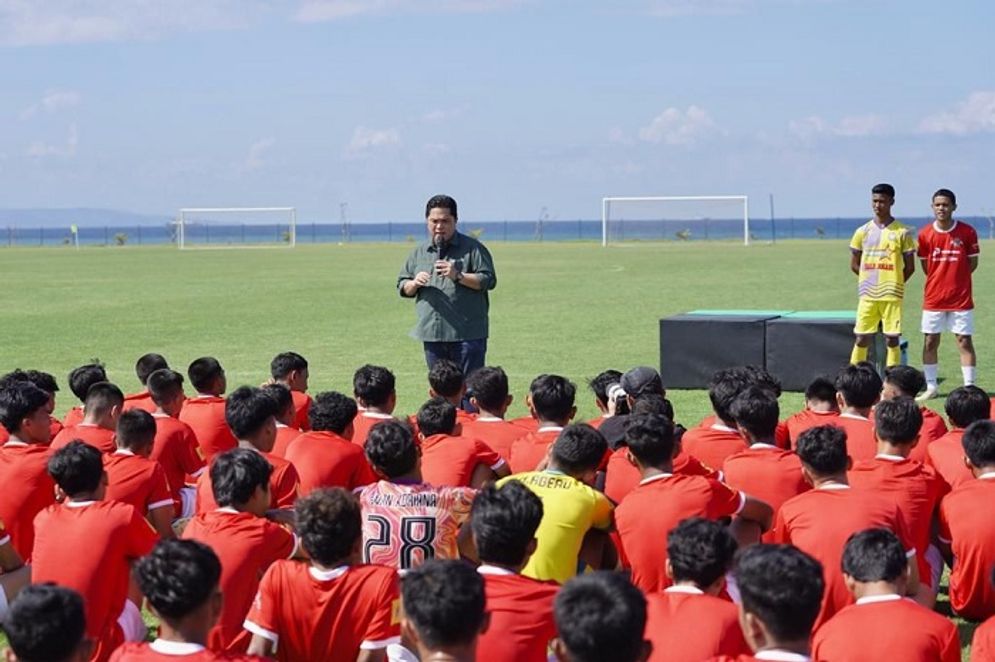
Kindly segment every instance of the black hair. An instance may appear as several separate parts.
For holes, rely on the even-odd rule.
[[[779,398],[782,393],[782,386],[780,380],[766,369],[762,367],[754,365],[747,365],[742,368],[751,384],[763,387]]]
[[[60,390],[57,384],[55,377],[49,373],[32,369],[28,369],[23,373],[26,380],[32,383],[44,391],[50,394],[54,394]]]
[[[962,439],[962,443],[966,456],[974,467],[981,468],[995,466],[995,421],[987,420],[981,420],[970,424],[965,430]]]
[[[483,408],[489,411],[499,410],[506,402],[509,391],[508,377],[502,367],[489,367],[485,366],[471,373],[467,380],[468,390]]]
[[[358,409],[355,400],[343,394],[331,391],[316,394],[308,411],[308,418],[313,431],[326,431],[341,435],[349,426],[356,416]]]
[[[729,411],[734,421],[756,439],[770,439],[774,437],[779,420],[779,407],[777,397],[773,392],[761,386],[754,385],[746,388],[732,402]]]
[[[889,184],[885,183],[880,183],[874,186],[873,186],[871,190],[872,194],[877,194],[886,195],[894,199],[895,195],[895,190],[893,186]]]
[[[451,196],[439,194],[441,195],[434,195],[427,201],[425,209],[425,216],[427,219],[432,209],[437,208],[448,209],[453,217],[458,219],[458,214],[457,203]]]
[[[193,361],[189,366],[187,372],[191,385],[200,393],[205,393],[210,390],[216,380],[225,373],[220,363],[216,358],[210,357],[202,357]]]
[[[945,412],[953,425],[958,428],[964,428],[976,421],[991,418],[991,400],[985,391],[973,385],[956,388],[950,392],[945,403]]]
[[[208,545],[195,540],[166,539],[157,543],[152,552],[137,561],[134,574],[140,589],[158,615],[167,620],[179,620],[198,609],[210,599],[219,583],[222,569],[219,558]]]
[[[276,400],[258,387],[243,386],[236,389],[226,397],[225,410],[225,420],[235,437],[239,439],[246,439],[258,433],[270,418],[275,417],[279,412]]]
[[[804,396],[806,400],[812,400],[820,402],[827,402],[836,405],[836,388],[833,382],[826,377],[820,376],[812,380],[808,385],[805,390]]]
[[[657,467],[670,462],[673,458],[675,445],[674,426],[670,419],[658,414],[646,414],[644,415],[632,415],[625,430],[625,443],[634,457],[645,466]]]
[[[155,419],[149,412],[139,409],[133,409],[122,413],[118,419],[116,427],[116,443],[119,448],[125,448],[133,450],[139,450],[153,445],[157,430]]]
[[[575,401],[576,389],[575,385],[564,377],[556,375],[542,374],[533,381],[530,387],[532,404],[540,420],[551,421],[564,421],[569,418]]]
[[[713,376],[708,388],[712,407],[718,419],[725,423],[733,423],[732,415],[730,410],[732,403],[739,394],[755,382],[745,367],[736,367],[717,371]]]
[[[270,374],[273,379],[281,380],[285,378],[293,371],[301,372],[308,369],[308,362],[304,357],[297,353],[288,351],[279,354],[274,357],[270,364]]]
[[[435,362],[428,374],[429,385],[436,394],[448,398],[457,396],[464,387],[464,375],[459,365],[450,360],[440,359]]]
[[[842,396],[845,403],[849,406],[861,408],[870,408],[879,399],[883,383],[874,366],[868,362],[861,362],[854,365],[848,365],[841,369],[835,381],[835,387]]]
[[[665,397],[657,393],[648,392],[637,396],[633,404],[630,412],[632,416],[637,416],[649,414],[655,414],[664,416],[673,422],[675,415],[672,403]]]
[[[357,399],[362,399],[366,405],[376,407],[384,406],[395,391],[395,375],[385,367],[371,365],[367,364],[361,367],[355,372],[353,380],[354,392]]]
[[[275,415],[281,414],[291,409],[294,405],[291,391],[285,384],[277,382],[265,385],[261,387],[262,392],[273,400],[275,404]]]
[[[724,525],[714,521],[698,517],[683,520],[667,534],[667,556],[672,568],[674,582],[694,582],[698,587],[703,589],[713,584],[727,573],[737,550],[737,543]]]
[[[49,394],[30,382],[10,382],[0,389],[0,423],[8,432],[16,434],[20,429],[23,420],[32,416],[40,409],[45,408],[49,401]]]
[[[348,559],[357,542],[362,536],[362,521],[359,501],[353,494],[342,488],[317,489],[308,495],[297,500],[295,505],[296,527],[303,546],[311,559],[326,567],[332,567],[341,564]]]
[[[495,563],[508,566],[519,566],[525,559],[528,545],[534,538],[544,512],[542,500],[517,480],[512,480],[499,487],[489,485],[477,493],[472,505],[470,524],[479,557],[482,563]]]
[[[371,465],[391,479],[409,473],[415,468],[418,457],[418,449],[410,428],[404,422],[393,420],[384,420],[372,426],[368,435],[365,447],[365,454]]]
[[[483,577],[471,566],[463,561],[430,559],[418,567],[408,571],[401,581],[401,590],[404,612],[427,647],[434,648],[468,644],[476,639],[484,623],[486,603]]]
[[[903,395],[914,397],[920,392],[926,388],[926,380],[924,374],[914,367],[905,365],[894,365],[886,368],[884,374],[884,382],[891,384],[899,389]]]
[[[560,469],[570,474],[576,474],[595,469],[600,465],[608,449],[607,442],[604,437],[599,431],[587,424],[581,423],[566,426],[552,445],[551,460]]]
[[[243,448],[234,448],[216,456],[210,468],[210,474],[213,496],[219,507],[237,506],[247,504],[258,487],[268,488],[270,478],[273,468],[262,454],[254,450]]]
[[[604,406],[608,406],[608,398],[607,391],[611,384],[619,384],[623,373],[617,370],[610,369],[602,372],[588,381],[588,385],[594,394],[597,400]]]
[[[949,189],[945,188],[941,188],[934,192],[931,199],[934,202],[936,197],[945,197],[949,199],[953,205],[956,205],[956,197],[954,193]]]
[[[419,431],[426,437],[438,434],[452,435],[455,427],[457,415],[455,406],[443,397],[436,397],[426,402],[418,411],[416,417]]]
[[[874,417],[875,430],[878,438],[889,443],[904,444],[911,444],[917,439],[923,423],[923,418],[921,410],[912,397],[902,396],[892,400],[880,402],[875,408]]]
[[[568,581],[556,595],[554,601],[554,616],[560,640],[569,652],[571,660],[578,662],[600,662],[606,660],[621,662],[636,662],[643,651],[647,606],[645,597],[624,575],[615,572],[598,571],[593,573],[578,576]]]
[[[47,462],[47,471],[57,485],[70,497],[95,491],[99,486],[104,474],[104,470],[101,452],[96,448],[76,438],[53,453]]]
[[[119,407],[123,406],[124,400],[124,394],[118,386],[109,382],[97,382],[90,386],[85,401],[85,410],[87,415],[99,417],[106,415],[114,407]]]
[[[69,387],[72,392],[80,401],[85,403],[88,390],[94,383],[107,381],[107,376],[104,365],[95,360],[93,362],[76,368],[71,371],[68,376],[68,380]]]
[[[733,573],[741,595],[741,609],[756,616],[762,622],[775,638],[781,641],[807,640],[820,610],[824,587],[823,570],[821,564],[809,555],[790,545],[774,545],[758,544],[746,548],[737,555]]]
[[[20,591],[3,620],[2,627],[11,648],[19,660],[26,662],[60,662],[69,659],[77,650],[83,640],[86,630],[85,615],[83,599],[76,591],[50,583],[29,585]]]
[[[838,474],[846,471],[848,458],[846,442],[846,433],[842,428],[832,425],[825,425],[811,428],[803,432],[798,438],[796,451],[802,463],[808,467],[819,476],[829,476]]]
[[[153,372],[149,376],[146,385],[153,401],[156,405],[160,406],[172,400],[183,393],[183,388],[184,378],[182,374],[174,370],[168,369],[162,369]]]
[[[161,369],[169,369],[168,363],[162,355],[155,353],[149,353],[140,357],[137,361],[135,367],[136,376],[144,387],[147,383],[148,377],[154,372]]]
[[[858,532],[851,535],[846,542],[842,559],[842,571],[860,582],[893,582],[904,574],[908,565],[908,559],[902,544],[894,533],[886,529],[876,528]]]

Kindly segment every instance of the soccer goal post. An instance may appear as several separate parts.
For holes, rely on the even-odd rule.
[[[616,196],[604,197],[602,201],[602,245],[636,241],[684,241],[704,239],[732,240],[741,238],[745,246],[751,243],[748,195],[721,195],[716,196],[640,196],[630,197]]]
[[[296,207],[219,207],[215,208],[184,208],[179,210],[176,222],[176,244],[181,249],[228,248],[269,248],[278,247],[291,248],[296,245]]]

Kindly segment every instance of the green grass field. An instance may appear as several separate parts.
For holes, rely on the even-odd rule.
[[[332,389],[350,393],[352,372],[363,363],[386,365],[398,376],[399,412],[414,412],[426,397],[426,371],[420,344],[406,335],[414,324],[413,302],[396,296],[395,278],[411,244],[301,246],[296,249],[181,251],[163,247],[0,249],[0,282],[4,283],[0,326],[0,372],[17,367],[47,370],[60,380],[59,413],[76,403],[64,380],[71,368],[96,357],[106,364],[110,377],[128,392],[139,388],[132,366],[140,354],[157,351],[182,371],[197,356],[214,355],[225,365],[230,388],[265,381],[270,359],[280,351],[295,350],[309,359],[312,393]],[[728,243],[635,244],[606,248],[586,243],[490,243],[498,273],[498,287],[492,294],[488,363],[506,368],[516,397],[510,416],[524,415],[523,397],[530,379],[543,372],[561,373],[579,384],[579,418],[596,415],[585,381],[604,369],[659,364],[658,321],[663,316],[701,308],[818,310],[855,308],[855,279],[849,271],[847,245],[837,241],[794,241],[746,247]],[[995,272],[982,266],[975,275],[978,379],[982,387],[989,384]],[[921,340],[918,330],[923,274],[917,273],[908,290],[904,319],[912,363],[919,364]],[[706,393],[701,391],[671,391],[679,421],[691,424],[710,412]],[[941,394],[961,383],[953,338],[945,338],[941,351]],[[799,394],[784,394],[781,409],[788,413],[803,406]]]

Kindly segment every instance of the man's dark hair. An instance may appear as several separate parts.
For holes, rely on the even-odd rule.
[[[272,360],[270,364],[270,373],[272,378],[278,380],[284,379],[293,371],[301,372],[308,369],[308,362],[303,356],[295,352],[288,352],[277,354]]]
[[[557,594],[554,601],[554,615],[559,637],[574,662],[601,662],[605,660],[620,662],[633,662],[639,658],[643,650],[647,606],[645,597],[623,574],[606,571],[599,571],[575,577],[567,582]]]
[[[729,411],[735,423],[745,429],[749,435],[755,439],[770,440],[774,438],[779,419],[779,407],[777,397],[774,393],[766,388],[754,385],[745,389],[733,400]]]
[[[588,386],[594,394],[596,398],[602,405],[607,407],[608,403],[607,389],[613,384],[619,383],[623,373],[617,370],[610,369],[602,372],[588,381]]]
[[[806,400],[812,400],[820,402],[827,402],[832,403],[835,407],[836,401],[836,389],[834,383],[826,377],[821,376],[812,380],[808,385],[805,390],[804,396]]]
[[[425,216],[427,219],[432,209],[437,208],[448,209],[454,218],[458,219],[458,214],[457,203],[451,196],[439,194],[441,195],[434,195],[427,201],[425,209]]]
[[[104,474],[102,455],[98,449],[80,440],[76,439],[53,453],[47,464],[47,471],[57,485],[70,497],[95,491],[99,486]]]
[[[474,371],[467,379],[468,390],[483,408],[489,411],[499,410],[505,404],[509,391],[508,377],[503,369],[499,367],[489,367],[485,366]]]
[[[751,365],[742,367],[746,374],[752,385],[760,386],[773,393],[778,398],[782,393],[782,387],[781,382],[777,377],[761,366]]]
[[[995,421],[987,420],[981,420],[970,424],[965,430],[962,439],[962,444],[965,454],[974,467],[983,468],[995,466]]]
[[[2,627],[11,648],[19,660],[25,662],[61,662],[70,658],[77,650],[83,640],[86,630],[85,616],[83,599],[76,591],[49,583],[26,586],[11,604],[9,611],[3,620]]]
[[[683,520],[667,534],[667,555],[671,565],[674,582],[692,582],[702,589],[709,587],[726,574],[732,564],[737,548],[737,543],[723,524],[702,518],[696,517]]]
[[[32,416],[39,410],[47,406],[50,395],[30,382],[11,382],[0,390],[0,423],[8,432],[16,434],[20,430],[23,420]]]
[[[210,357],[202,357],[193,361],[188,368],[188,375],[191,384],[198,393],[207,393],[212,387],[216,380],[225,373],[220,363],[216,358]]]
[[[860,582],[893,582],[904,574],[908,565],[908,558],[901,542],[893,532],[885,529],[869,529],[852,534],[848,539],[845,546],[842,559],[842,571]]]
[[[435,393],[442,397],[449,398],[457,396],[464,387],[464,376],[461,367],[453,361],[446,359],[440,359],[435,362],[428,374],[429,385]]]
[[[228,395],[225,405],[225,420],[235,437],[239,439],[246,439],[258,433],[271,417],[275,417],[279,412],[276,400],[259,387],[243,386],[236,389]]]
[[[842,428],[832,425],[825,425],[811,428],[803,432],[799,437],[796,451],[802,463],[808,467],[819,476],[827,476],[836,475],[846,471],[848,460],[846,441],[846,433]]]
[[[524,562],[528,546],[534,538],[544,512],[541,499],[518,481],[512,480],[499,487],[489,485],[477,493],[472,506],[470,524],[479,557],[482,563],[494,563],[505,566],[518,566]]]
[[[353,380],[354,392],[356,397],[363,400],[366,405],[376,407],[384,406],[388,401],[390,397],[395,391],[395,375],[385,367],[371,365],[367,364],[361,367],[355,372]]]
[[[902,396],[891,400],[879,402],[875,409],[874,416],[875,430],[878,438],[889,443],[902,444],[911,444],[917,439],[923,423],[923,418],[921,410],[912,397]]]
[[[933,194],[931,200],[935,202],[935,198],[940,197],[944,197],[948,198],[953,205],[956,205],[956,197],[954,193],[950,189],[944,188],[940,188]]]
[[[835,381],[835,387],[842,396],[845,403],[849,406],[861,408],[870,408],[879,399],[883,383],[874,366],[866,361],[853,365],[848,365],[840,370]]]
[[[741,609],[758,617],[775,638],[781,641],[807,640],[820,610],[824,587],[823,570],[820,563],[807,554],[790,545],[772,545],[758,544],[746,548],[738,554],[733,572],[741,597]]]
[[[634,457],[645,466],[658,467],[672,461],[674,453],[675,443],[674,426],[670,419],[658,414],[647,414],[645,415],[632,415],[625,431],[625,443]]]
[[[886,368],[884,374],[884,382],[892,385],[898,389],[902,395],[913,397],[926,388],[926,380],[924,374],[914,367],[905,365],[894,365]]]
[[[371,465],[389,478],[395,478],[411,472],[415,468],[418,457],[418,448],[411,431],[408,425],[400,421],[392,420],[385,420],[374,425],[369,432],[365,447],[365,454]]]
[[[56,393],[60,390],[57,384],[55,377],[49,373],[33,369],[29,369],[23,373],[26,380],[48,393],[52,394]]]
[[[122,413],[117,422],[116,429],[116,443],[119,448],[124,448],[136,451],[152,446],[156,435],[157,429],[154,417],[146,411],[139,409],[133,409]]]
[[[341,435],[353,421],[356,416],[358,409],[355,400],[343,394],[331,391],[316,394],[308,411],[308,417],[312,430],[332,432]]]
[[[87,415],[99,417],[106,415],[112,408],[123,406],[124,400],[124,394],[118,386],[109,382],[97,382],[90,387],[87,393],[85,404],[85,410]]]
[[[717,417],[721,422],[729,424],[734,422],[730,411],[732,403],[739,394],[754,383],[754,379],[745,367],[736,367],[717,371],[713,376],[708,388],[712,407]]]
[[[278,415],[288,411],[294,406],[291,390],[285,384],[277,382],[265,385],[261,387],[262,392],[273,400],[275,404],[275,411]]]
[[[216,456],[210,468],[210,474],[213,496],[219,507],[239,506],[248,503],[258,487],[268,488],[270,478],[273,468],[262,454],[254,450],[243,448],[234,448]]]
[[[418,410],[416,419],[419,431],[426,437],[438,434],[452,435],[456,424],[457,413],[454,405],[440,395],[428,401]]]
[[[154,372],[149,375],[146,385],[153,401],[156,405],[160,406],[172,400],[183,392],[184,376],[180,373],[170,369],[162,369]]]
[[[649,414],[655,414],[664,416],[673,422],[675,414],[673,406],[669,399],[657,393],[645,393],[638,396],[632,406],[631,413],[632,416],[637,416]]]
[[[308,495],[297,500],[295,507],[297,531],[301,538],[302,544],[311,559],[326,567],[334,567],[347,561],[357,542],[362,536],[362,521],[359,501],[353,494],[342,488],[317,489]]]
[[[569,419],[575,401],[576,389],[575,385],[564,377],[556,375],[544,374],[536,378],[530,386],[530,392],[533,405],[540,420],[549,421],[564,421]]]
[[[69,387],[72,392],[80,401],[85,403],[88,390],[95,383],[107,381],[107,375],[103,365],[96,360],[88,364],[76,368],[71,371],[68,376],[68,380]]]
[[[985,391],[973,385],[955,388],[949,395],[946,400],[944,409],[951,423],[958,428],[965,428],[975,421],[989,419],[991,415],[991,400]]]
[[[462,561],[430,559],[407,573],[401,580],[402,601],[405,613],[417,632],[419,637],[429,649],[469,644],[478,636],[485,619],[485,594],[483,577],[471,566]]]
[[[558,468],[572,475],[578,474],[595,469],[599,466],[607,451],[607,443],[604,437],[600,432],[589,425],[582,423],[570,425],[564,428],[552,445],[551,460]]]
[[[202,606],[213,595],[221,576],[221,563],[214,551],[207,545],[195,540],[166,539],[158,542],[152,552],[138,560],[135,567],[134,575],[141,590],[158,615],[165,619],[176,620],[182,619]]]
[[[871,189],[872,194],[877,194],[886,195],[894,199],[895,195],[895,190],[893,186],[889,184],[885,183],[879,183]]]
[[[168,369],[169,366],[166,360],[162,355],[155,353],[147,353],[139,358],[136,363],[135,368],[136,375],[143,386],[146,386],[149,376],[154,372],[161,369]]]

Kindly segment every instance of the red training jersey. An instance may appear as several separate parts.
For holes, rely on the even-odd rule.
[[[794,414],[787,419],[785,423],[788,431],[791,449],[797,448],[797,442],[802,433],[812,428],[834,423],[836,419],[839,415],[839,411],[829,411],[827,412],[805,409]]]
[[[846,434],[846,445],[848,454],[854,462],[871,459],[877,454],[877,440],[873,421],[869,418],[850,413],[841,413],[831,424],[844,430]]]
[[[368,435],[373,426],[385,420],[397,420],[392,415],[365,410],[361,410],[357,416],[353,419],[353,434],[351,438],[352,443],[364,446]]]
[[[157,411],[158,407],[152,399],[151,394],[146,390],[138,393],[130,394],[125,395],[122,411],[128,411],[134,409],[139,409],[147,412],[153,414]]]
[[[199,395],[196,397],[187,399],[179,415],[179,420],[185,423],[193,430],[205,460],[209,461],[216,455],[236,447],[237,441],[227,424],[225,417],[225,399],[218,396]]]
[[[810,485],[803,478],[800,460],[794,452],[783,450],[772,445],[755,443],[747,449],[739,452],[727,458],[723,466],[724,482],[731,487],[763,501],[771,506],[775,515],[785,501],[810,489]],[[772,542],[776,533],[772,529],[764,534],[763,542]]]
[[[681,585],[669,587],[661,592],[647,594],[647,618],[645,636],[654,646],[649,662],[698,662],[719,655],[734,656],[751,652],[738,621],[738,609],[732,602],[707,594],[694,586]]]
[[[484,564],[477,569],[484,579],[487,611],[491,620],[486,631],[480,635],[477,644],[477,662],[505,662],[511,660],[518,662],[545,662],[548,642],[557,635],[553,614],[553,601],[560,585],[553,581],[542,581],[533,579],[500,567]]]
[[[518,427],[524,429],[526,433],[530,432],[534,432],[538,430],[540,426],[539,421],[531,415],[528,415],[513,419],[512,418],[509,422]]]
[[[376,478],[364,454],[362,447],[332,432],[326,431],[309,431],[298,436],[287,449],[286,458],[297,470],[300,481],[300,496],[305,496],[315,489],[325,487],[340,487],[350,490],[372,483]]]
[[[989,618],[976,629],[972,638],[971,655],[971,662],[995,662],[995,618]]]
[[[954,219],[952,227],[945,231],[939,229],[935,221],[920,229],[918,239],[918,257],[926,262],[926,277],[923,306],[927,311],[956,311],[973,309],[972,286],[972,276],[969,258],[977,256],[980,251],[977,233],[972,226]]]
[[[790,449],[790,436],[786,421],[779,421],[775,430],[775,443],[779,448]],[[706,417],[699,422],[698,427],[707,429],[717,424],[722,424],[714,414]]]
[[[529,432],[516,424],[496,417],[489,417],[479,416],[472,420],[462,422],[462,435],[466,437],[480,439],[501,456],[506,462],[510,461],[512,443]]]
[[[78,439],[96,448],[105,454],[112,453],[117,449],[115,431],[100,427],[94,424],[81,423],[73,426],[66,426],[52,441],[50,447],[53,452],[68,445],[72,441]]]
[[[642,479],[641,472],[627,459],[627,448],[622,446],[611,453],[606,466],[606,471],[604,493],[616,504],[621,503],[625,496],[637,487]],[[673,460],[672,471],[675,475],[696,476],[702,476],[722,481],[722,472],[708,468],[695,458],[682,451]]]
[[[422,456],[421,469],[424,482],[442,486],[465,487],[469,486],[472,475],[478,465],[484,465],[493,470],[499,469],[506,464],[502,458],[482,441],[459,436],[439,434],[427,437],[421,441]]]
[[[269,482],[271,498],[271,508],[280,509],[292,509],[298,497],[300,483],[298,473],[293,464],[283,458],[277,457],[272,454],[261,453],[273,468]],[[196,514],[202,514],[217,509],[218,505],[214,498],[209,469],[203,473],[198,480],[196,487]]]
[[[549,449],[563,429],[559,426],[544,426],[533,432],[529,432],[512,443],[509,464],[512,474],[534,471],[546,457]]]
[[[291,390],[291,395],[295,410],[295,417],[293,422],[293,426],[302,431],[307,431],[311,429],[310,420],[308,414],[313,400],[307,393]]]
[[[173,509],[174,504],[165,473],[159,463],[147,458],[138,456],[126,449],[119,449],[113,453],[103,456],[105,471],[108,477],[108,485],[104,498],[130,504],[144,515],[153,510],[166,507]]]
[[[110,662],[265,662],[266,658],[260,658],[255,656],[241,655],[214,652],[198,644],[170,641],[159,639],[152,642],[132,643],[126,643],[115,651],[111,656]]]
[[[180,491],[186,484],[186,475],[196,480],[207,468],[193,431],[186,423],[165,414],[153,414],[157,429],[150,458],[158,462],[165,473],[177,513],[181,513],[182,503]]]
[[[279,457],[284,458],[291,442],[303,433],[301,429],[277,423],[277,428],[276,439],[271,453]]]
[[[965,463],[965,454],[962,442],[964,428],[955,428],[939,439],[930,444],[927,450],[927,464],[936,470],[942,478],[952,489],[966,482],[974,480],[974,475]]]
[[[950,605],[957,614],[970,620],[983,620],[995,615],[995,591],[990,580],[992,568],[995,564],[995,520],[991,516],[989,504],[995,503],[995,472],[990,472],[958,486],[945,497],[940,506],[940,518],[939,536],[942,541],[949,543],[956,561],[950,575],[949,586]]]
[[[63,427],[68,427],[82,423],[84,416],[84,411],[82,406],[75,406],[67,412],[62,422]]]
[[[746,443],[738,431],[719,423],[715,423],[707,428],[703,427],[693,428],[687,431],[680,440],[683,451],[699,459],[705,466],[715,469],[721,469],[726,458],[747,448]]]
[[[35,537],[34,521],[39,512],[55,503],[55,484],[46,469],[51,450],[46,446],[30,444],[14,440],[5,443],[0,449],[0,485],[5,486],[0,492],[0,519],[10,536],[14,548],[26,562],[31,560]]]

